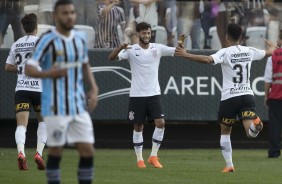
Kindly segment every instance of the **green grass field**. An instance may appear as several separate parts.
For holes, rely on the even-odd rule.
[[[266,158],[266,150],[233,150],[233,161],[235,165],[236,173],[221,173],[221,170],[225,164],[219,149],[206,149],[164,150],[160,150],[159,155],[164,168],[160,169],[156,169],[147,164],[147,169],[137,169],[136,164],[135,155],[133,150],[100,149],[96,150],[95,167],[95,183],[98,184],[137,184],[141,183],[172,184],[282,184],[282,163],[281,159],[272,159]],[[33,158],[34,150],[30,149],[26,151],[28,162],[29,170],[25,172],[18,171],[16,157],[16,149],[8,149],[0,148],[0,184],[37,184],[46,183],[45,171],[37,171]],[[61,164],[61,171],[62,183],[67,184],[77,183],[76,176],[76,172],[78,161],[78,155],[76,151],[72,149],[66,149]],[[146,160],[149,155],[149,150],[144,150],[143,156]]]

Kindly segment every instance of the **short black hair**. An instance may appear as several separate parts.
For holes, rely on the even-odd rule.
[[[59,0],[55,3],[54,10],[55,12],[56,10],[58,7],[58,6],[63,5],[73,4],[73,1],[71,0]]]
[[[151,25],[145,22],[140,22],[142,23],[137,24],[136,29],[137,32],[139,32],[143,30],[146,30],[151,29]]]
[[[31,14],[26,14],[21,20],[22,25],[25,32],[28,33],[32,33],[37,27],[37,16],[33,13],[29,13]]]
[[[238,24],[232,23],[228,25],[228,30],[227,32],[230,37],[235,41],[241,40],[240,39],[242,35],[242,29]]]

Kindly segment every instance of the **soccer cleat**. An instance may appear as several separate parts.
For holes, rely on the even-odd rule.
[[[231,167],[226,167],[221,171],[224,173],[235,172],[235,170],[233,166]]]
[[[34,157],[34,160],[37,165],[37,169],[40,170],[45,170],[45,165],[43,157],[42,158],[38,152],[37,151]]]
[[[148,160],[148,163],[152,165],[156,168],[162,168],[164,167],[160,164],[159,159],[157,156],[150,156]]]
[[[18,161],[18,166],[19,170],[28,170],[27,164],[26,163],[26,159],[24,155],[23,155],[21,151],[18,155],[17,159]]]
[[[137,163],[138,168],[146,168],[146,166],[144,162],[144,160],[139,160]]]
[[[255,118],[253,122],[257,131],[261,131],[263,128],[263,124],[259,117],[256,118],[256,120]]]

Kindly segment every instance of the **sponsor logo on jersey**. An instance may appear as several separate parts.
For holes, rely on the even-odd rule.
[[[28,43],[24,42],[25,43],[18,43],[17,42],[16,47],[34,47],[35,43],[33,42]]]
[[[248,57],[251,55],[248,53],[240,53],[236,54],[231,54],[231,58],[239,58],[244,57]]]
[[[39,81],[31,81],[19,80],[17,83],[20,85],[26,85],[35,86],[39,86]]]

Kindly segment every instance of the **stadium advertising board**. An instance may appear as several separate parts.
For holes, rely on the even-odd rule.
[[[163,57],[159,69],[159,78],[162,95],[162,102],[164,107],[166,120],[179,121],[217,121],[217,112],[220,99],[220,92],[222,80],[221,68],[220,65],[208,65],[200,64],[177,57]],[[110,51],[103,50],[90,50],[89,54],[92,71],[95,76],[100,89],[99,102],[97,109],[91,115],[94,120],[126,120],[129,97],[130,82],[131,74],[128,61],[108,61],[107,57]],[[2,95],[1,99],[0,116],[1,119],[13,119],[15,115],[14,112],[14,89],[16,82],[16,76],[10,73],[4,72],[4,64],[9,51],[2,48],[0,58],[2,63],[1,80]],[[253,61],[251,72],[251,86],[255,94],[257,105],[257,111],[263,120],[267,120],[267,112],[263,105],[264,98],[263,83],[263,76],[266,59],[259,61]],[[210,55],[215,51],[206,51],[193,51],[193,53],[204,54]],[[234,87],[234,91],[238,90]]]

